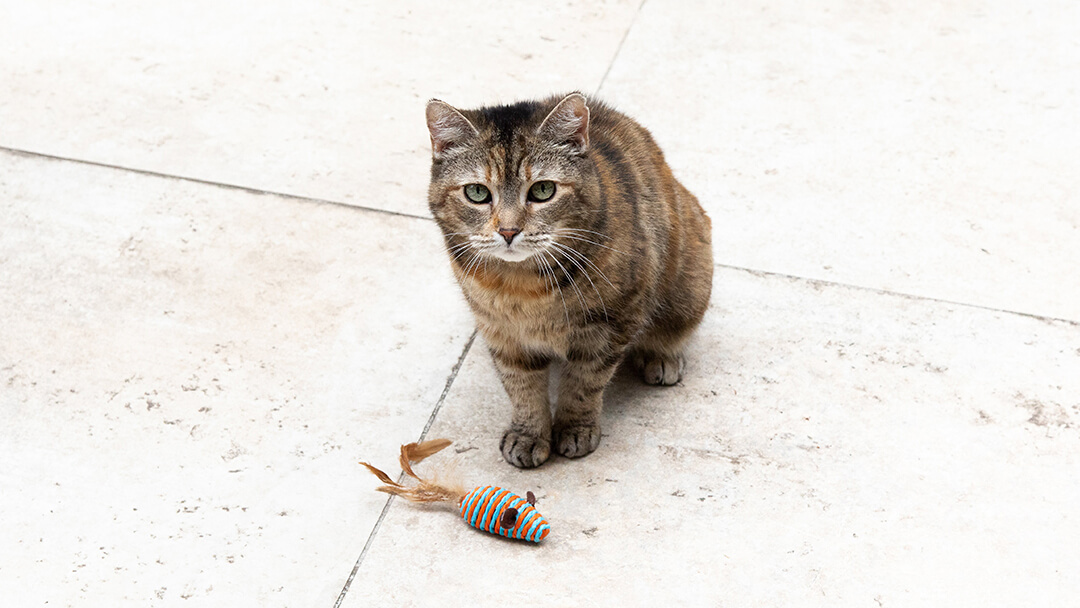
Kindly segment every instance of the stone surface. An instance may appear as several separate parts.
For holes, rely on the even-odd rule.
[[[595,454],[573,461],[558,457],[536,470],[519,471],[505,465],[496,449],[508,408],[487,353],[473,347],[429,436],[456,438],[455,469],[473,485],[498,484],[522,493],[533,490],[553,532],[539,545],[504,540],[467,527],[456,514],[395,502],[348,592],[344,606],[425,606],[448,596],[465,605],[511,596],[536,605],[858,606],[863,605],[1063,605],[1080,591],[1074,572],[1080,567],[1080,524],[1070,514],[1080,495],[1075,473],[1080,445],[1080,326],[819,283],[722,269],[717,272],[716,302],[690,349],[688,374],[675,388],[648,387],[625,372],[607,392],[603,441]],[[420,465],[437,471],[439,458]]]
[[[646,2],[600,93],[642,121],[657,137],[676,173],[697,194],[714,219],[715,260],[731,265],[834,281],[1068,319],[1080,319],[1080,203],[1080,123],[1074,118],[1080,101],[1075,75],[1080,72],[1080,5],[1064,0],[1019,4],[1005,2],[932,4],[903,7],[886,3],[719,3],[706,0],[652,0]]]
[[[116,605],[187,599],[203,605],[330,605],[337,597],[371,527],[384,503],[357,473],[357,457],[393,458],[401,441],[418,438],[473,330],[447,268],[428,261],[443,254],[431,221],[363,212],[343,206],[307,203],[75,164],[0,153],[0,399],[2,460],[0,503],[0,594],[10,606]]]
[[[335,606],[427,606],[439,601],[573,605],[1067,605],[1080,592],[1076,468],[1080,445],[1079,178],[1077,5],[1057,0],[902,7],[879,3],[727,3],[623,0],[555,3],[264,3],[12,2],[0,2],[0,447],[0,597],[17,606]],[[717,269],[713,308],[692,346],[686,379],[672,388],[647,387],[625,373],[609,388],[601,448],[589,457],[522,472],[504,464],[496,448],[508,414],[502,390],[450,274],[425,204],[429,151],[421,111],[429,96],[467,107],[569,90],[596,91],[653,130],[673,168],[713,215]],[[449,436],[461,478],[536,492],[553,532],[539,547],[502,540],[466,527],[455,514],[386,500],[356,460],[378,463],[393,474],[398,445],[425,434]]]
[[[431,96],[464,106],[583,88],[591,92],[599,84],[640,2],[636,1],[539,3],[519,1],[493,5],[483,2],[361,2],[343,1],[246,3],[199,0],[167,4],[133,0],[80,2],[66,1],[42,3],[4,1],[0,23],[0,73],[4,74],[4,94],[0,96],[0,146],[26,150],[427,216],[425,178],[431,158],[423,107]]]

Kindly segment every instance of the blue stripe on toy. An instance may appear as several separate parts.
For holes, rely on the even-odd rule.
[[[508,492],[496,506],[493,514],[487,526],[486,530],[489,532],[498,533],[501,529],[499,522],[501,519],[501,513],[506,502],[516,496],[512,493]]]
[[[534,533],[538,532],[538,528],[542,519],[543,518],[537,517],[535,521],[531,525],[528,532],[524,534],[524,538],[531,541],[536,542],[538,538],[534,538]]]
[[[550,526],[547,524],[543,524],[537,531],[536,537],[532,540],[535,542],[540,542],[545,532],[546,531],[550,530]]]
[[[462,516],[467,522],[473,513],[476,505],[483,490],[483,488],[476,488],[466,496],[461,513]]]
[[[531,525],[533,519],[539,520],[540,518],[539,513],[530,505],[526,505],[519,515],[519,522],[515,529],[514,538],[521,539],[525,538],[525,536],[527,525]]]
[[[516,528],[518,523],[521,519],[522,505],[525,501],[517,495],[513,495],[514,500],[508,506],[508,508],[513,508],[518,510],[518,517],[514,525],[508,528],[503,528],[499,527],[498,532],[499,534],[509,538],[514,538],[513,532]]]
[[[478,528],[491,533],[491,524],[496,514],[495,502],[502,499],[510,493],[506,490],[501,488],[495,488],[495,491],[486,500],[482,511],[477,523]]]
[[[493,492],[494,488],[489,486],[485,488],[479,499],[476,507],[470,518],[469,523],[472,527],[477,527],[476,521],[478,516],[483,510],[483,505],[487,502],[489,495]]]

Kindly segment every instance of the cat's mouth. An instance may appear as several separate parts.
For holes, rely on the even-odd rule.
[[[496,245],[487,251],[488,254],[504,261],[515,263],[524,261],[536,254],[538,250],[532,247],[519,243],[514,244]]]
[[[521,234],[508,241],[503,237],[486,239],[480,247],[481,252],[485,255],[493,257],[506,262],[517,263],[525,261],[542,252],[545,245],[543,237],[529,236]]]

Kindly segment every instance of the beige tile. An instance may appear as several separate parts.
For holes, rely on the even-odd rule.
[[[473,347],[430,434],[455,439],[460,473],[474,484],[498,484],[519,491],[533,490],[553,532],[540,546],[504,540],[470,528],[455,515],[395,501],[347,594],[344,606],[424,606],[449,596],[462,605],[515,601],[541,605],[582,606],[729,605],[733,606],[1064,605],[1080,591],[1074,572],[1080,567],[1079,526],[1071,514],[1080,494],[1074,473],[1080,441],[1080,326],[806,281],[720,269],[714,304],[692,347],[685,381],[672,388],[648,387],[623,374],[606,393],[605,435],[598,451],[582,460],[556,459],[533,471],[518,471],[503,462],[496,449],[508,408],[487,354]]]
[[[8,3],[0,26],[5,52],[0,55],[5,94],[0,97],[0,142],[3,146],[427,216],[426,193],[430,148],[422,111],[428,98],[438,96],[456,104],[469,105],[597,87],[640,3],[634,0],[595,3],[479,2],[275,2],[258,4],[201,0],[170,4],[127,1]]]
[[[1078,168],[1076,5],[1067,2],[950,4],[906,10],[881,4],[731,4],[662,0],[638,0],[582,3],[278,3],[189,3],[8,3],[0,12],[0,146],[424,216],[428,153],[422,103],[433,95],[463,106],[597,87],[611,66],[601,94],[653,129],[676,172],[701,198],[713,217],[718,268],[713,309],[694,343],[687,380],[672,389],[647,388],[625,374],[609,389],[601,450],[587,458],[519,472],[496,452],[508,406],[481,341],[473,344],[429,435],[455,438],[452,454],[467,481],[535,491],[553,534],[537,547],[475,532],[451,513],[392,502],[344,599],[347,607],[519,602],[560,605],[1067,605],[1079,593],[1076,456],[1080,451],[1080,325],[982,309],[988,307],[1080,320]],[[357,459],[393,466],[398,446],[423,430],[473,330],[429,221],[0,152],[0,447],[0,596],[13,605],[333,605],[386,503]],[[970,306],[880,293],[884,289],[974,304]]]
[[[999,1],[902,7],[879,3],[728,3],[651,0],[645,4],[600,93],[640,119],[657,136],[677,174],[696,192],[713,217],[716,260],[726,264],[855,284],[1061,318],[1080,319],[1080,284],[1075,277],[1080,254],[1080,123],[1074,117],[1080,94],[1075,84],[1080,55],[1075,32],[1080,16],[1078,4],[1061,0],[1022,4]]]
[[[384,504],[357,472],[358,457],[392,459],[401,440],[419,436],[472,332],[472,323],[444,263],[436,228],[432,222],[66,163],[0,153],[0,407],[5,423],[0,429],[5,465],[0,473],[1,594],[10,605],[150,605],[179,603],[185,598],[202,605],[332,605]]]

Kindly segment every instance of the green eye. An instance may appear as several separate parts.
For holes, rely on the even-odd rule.
[[[466,196],[471,202],[479,204],[490,202],[491,198],[490,192],[487,187],[480,184],[469,184],[464,187],[464,192]]]
[[[544,202],[552,198],[556,190],[554,181],[540,181],[535,183],[530,187],[528,195],[528,200],[536,202]]]

